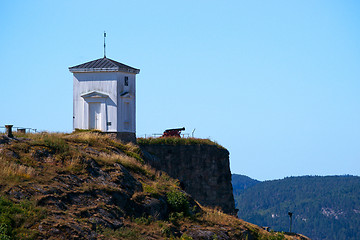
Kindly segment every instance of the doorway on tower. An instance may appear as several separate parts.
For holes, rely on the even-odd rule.
[[[97,103],[95,102],[93,103],[89,103],[89,129],[103,130],[102,129],[102,122],[101,107],[101,103]]]
[[[107,104],[106,102],[108,98],[109,100],[108,94],[95,91],[90,91],[92,92],[85,93],[80,96],[85,99],[85,107],[87,111],[84,111],[85,114],[84,119],[84,129],[93,129],[102,131],[106,132],[107,131],[107,127],[106,123],[107,119]]]

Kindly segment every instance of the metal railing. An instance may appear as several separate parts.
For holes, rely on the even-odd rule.
[[[154,133],[152,134],[144,134],[136,136],[139,138],[155,138],[163,136],[163,134],[159,133]],[[192,134],[188,133],[182,133],[179,135],[183,138],[194,138],[194,133],[196,129],[195,127],[192,132],[190,133]]]
[[[37,131],[38,130],[33,128],[19,127],[14,126],[12,127],[13,131],[14,131],[22,133],[36,133]],[[6,130],[5,126],[0,126],[0,133],[5,133],[6,131]]]
[[[162,136],[164,134],[154,133],[152,134],[146,134],[138,135],[137,138],[157,138]],[[189,133],[184,133],[180,134],[182,138],[188,138],[193,137],[189,135],[191,134]]]

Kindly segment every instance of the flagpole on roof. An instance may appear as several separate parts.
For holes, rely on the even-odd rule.
[[[106,36],[106,32],[104,30],[104,58],[106,58],[106,45],[105,40]]]

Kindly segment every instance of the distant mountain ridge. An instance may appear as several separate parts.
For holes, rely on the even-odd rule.
[[[236,174],[232,174],[232,182],[234,193],[238,194],[242,192],[246,189],[251,187],[262,181],[260,181],[256,180],[244,175]]]
[[[242,175],[233,174],[233,188],[236,206],[239,210],[238,216],[246,221],[262,226],[268,226],[277,231],[289,231],[289,220],[288,211],[293,212],[293,228],[294,232],[303,234],[315,240],[356,239],[360,239],[360,177],[347,175],[341,176],[313,176],[291,177],[280,180],[276,180],[260,182]]]

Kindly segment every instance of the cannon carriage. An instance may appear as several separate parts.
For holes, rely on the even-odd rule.
[[[181,128],[168,129],[164,131],[162,137],[181,137],[181,131],[184,131],[185,129],[185,127]]]

